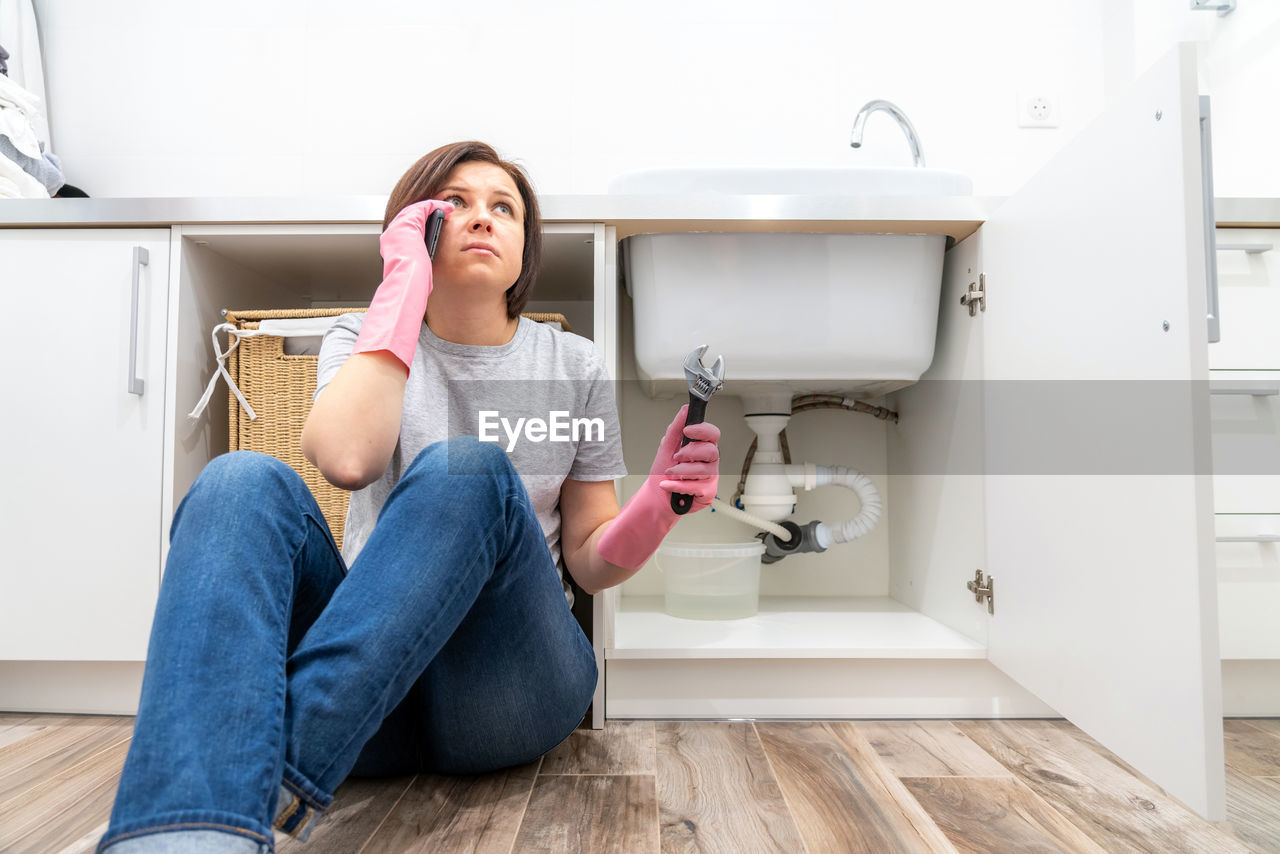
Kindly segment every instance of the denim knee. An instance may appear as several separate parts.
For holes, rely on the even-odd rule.
[[[214,457],[205,467],[193,485],[189,494],[209,492],[220,501],[231,502],[246,501],[258,507],[264,501],[283,494],[291,497],[298,486],[307,489],[300,476],[287,464],[272,456],[258,452],[238,450]]]
[[[239,492],[255,490],[260,488],[287,484],[299,476],[290,466],[275,457],[254,451],[236,450],[215,457],[204,467],[195,485],[207,485],[212,488],[230,488]]]
[[[466,511],[473,498],[485,503],[490,497],[502,503],[517,490],[524,492],[525,485],[502,449],[492,443],[481,442],[473,435],[462,435],[429,444],[415,457],[392,493],[392,497],[400,502],[409,497],[430,502],[436,516],[448,510]],[[439,503],[439,494],[452,494],[453,501],[444,506]]]
[[[172,539],[181,520],[188,515],[207,521],[241,517],[255,517],[300,506],[300,502],[310,500],[310,492],[300,475],[284,462],[266,454],[248,451],[234,451],[214,457],[204,468],[182,501],[172,521],[169,535]]]
[[[461,435],[431,444],[422,450],[414,459],[409,470],[422,467],[431,467],[437,474],[462,475],[491,474],[516,476],[516,472],[507,455],[497,443],[480,441],[477,436]]]

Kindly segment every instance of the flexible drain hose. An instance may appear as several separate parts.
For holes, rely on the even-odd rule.
[[[870,480],[857,470],[841,466],[818,466],[817,471],[817,485],[833,484],[845,487],[855,492],[861,503],[861,509],[857,516],[837,525],[828,525],[834,543],[848,542],[858,538],[873,530],[880,518],[882,504],[878,491]]]

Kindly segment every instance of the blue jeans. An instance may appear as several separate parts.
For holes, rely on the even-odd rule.
[[[592,648],[572,614],[525,487],[500,447],[463,436],[429,446],[415,459],[384,505],[370,538],[348,572],[315,500],[301,478],[287,465],[267,455],[236,451],[210,461],[177,510],[151,636],[138,714],[109,825],[97,851],[273,851],[273,826],[304,840],[344,778],[427,772],[473,774],[532,761],[564,740],[581,721],[593,695],[598,673]]]

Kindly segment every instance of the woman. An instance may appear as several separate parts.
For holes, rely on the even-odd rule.
[[[319,361],[316,397],[301,438],[304,453],[332,483],[353,491],[341,555],[310,492],[293,470],[269,456],[237,451],[211,460],[175,514],[135,729],[102,851],[271,851],[273,827],[304,840],[348,774],[479,773],[534,760],[566,738],[580,722],[596,688],[594,652],[572,615],[559,564],[590,594],[618,584],[645,563],[678,518],[669,508],[672,491],[694,495],[694,511],[708,505],[716,492],[719,430],[709,423],[684,427],[686,406],[668,428],[645,484],[619,512],[612,479],[624,474],[615,405],[603,363],[589,341],[519,316],[537,276],[542,232],[536,197],[523,172],[480,142],[447,145],[421,158],[394,187],[380,243],[385,275],[366,314],[343,316],[325,336]],[[565,442],[485,441],[476,418],[517,414],[532,407],[600,419],[606,429]],[[446,213],[433,263],[424,244],[424,226],[433,209]]]

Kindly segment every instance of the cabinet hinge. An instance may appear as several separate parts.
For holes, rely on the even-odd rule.
[[[986,600],[989,614],[994,616],[994,577],[986,577],[984,586],[983,570],[975,570],[975,578],[967,582],[966,586],[969,591],[974,593],[976,602],[981,603]]]
[[[985,312],[985,302],[986,296],[985,273],[980,274],[978,283],[970,282],[968,292],[960,298],[961,304],[967,306],[971,317],[975,316],[979,308]]]

